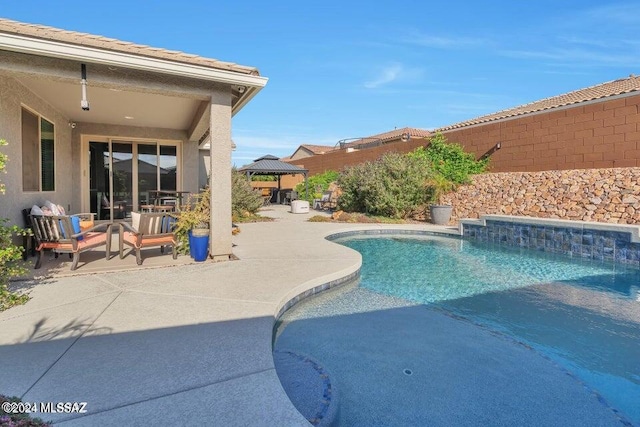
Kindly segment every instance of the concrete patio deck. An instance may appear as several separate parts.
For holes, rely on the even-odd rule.
[[[309,425],[288,399],[275,373],[271,343],[275,315],[288,300],[310,288],[347,276],[360,268],[361,258],[357,252],[323,239],[328,235],[342,230],[392,228],[454,232],[448,228],[423,225],[366,225],[305,222],[311,214],[289,214],[284,206],[273,206],[262,212],[277,221],[241,225],[242,232],[234,237],[236,261],[221,263],[191,263],[188,257],[179,257],[180,265],[163,268],[150,268],[172,259],[169,255],[148,258],[142,269],[135,264],[135,257],[124,258],[127,263],[104,264],[110,271],[101,270],[98,259],[82,266],[73,274],[63,267],[52,277],[17,284],[29,289],[32,298],[27,304],[0,313],[0,394],[20,396],[25,402],[86,402],[87,413],[33,414],[63,425],[167,425],[284,426]]]

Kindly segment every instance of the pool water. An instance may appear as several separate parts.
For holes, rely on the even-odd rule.
[[[349,237],[336,241],[362,253],[361,283],[304,300],[283,316],[275,347],[308,355],[323,364],[339,392],[338,425],[431,425],[564,424],[640,425],[640,268],[578,260],[527,250],[503,248],[439,236],[412,237],[400,236],[391,238]],[[281,380],[286,374],[277,366]]]

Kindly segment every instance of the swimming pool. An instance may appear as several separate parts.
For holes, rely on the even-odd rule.
[[[279,363],[283,352],[312,360],[330,379],[334,403],[339,407],[336,417],[338,425],[547,425],[640,425],[640,313],[640,269],[607,263],[589,262],[525,250],[497,247],[453,238],[433,236],[417,237],[398,236],[381,238],[345,237],[336,241],[359,251],[363,257],[360,283],[330,291],[301,302],[283,315],[274,347],[277,373],[295,405],[310,405],[303,387],[291,387],[290,363]]]

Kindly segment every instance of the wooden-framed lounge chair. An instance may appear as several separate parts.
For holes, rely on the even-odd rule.
[[[263,206],[271,206],[272,190],[271,188],[262,188],[261,191],[261,195],[263,199]]]
[[[314,199],[314,209],[330,209],[335,208],[336,204],[335,200],[333,197],[333,191],[324,191],[320,199]]]
[[[26,261],[29,255],[35,256],[35,249],[36,245],[35,240],[35,236],[32,234],[24,234],[23,237],[23,260]],[[22,212],[25,228],[29,229],[33,229],[31,224],[30,209],[22,209]]]
[[[290,205],[292,201],[298,200],[298,195],[297,191],[293,190],[289,191],[288,191],[285,193],[284,204]]]
[[[119,223],[119,255],[121,259],[124,258],[124,244],[129,245],[135,250],[136,256],[136,261],[138,265],[142,264],[141,248],[160,246],[161,253],[164,253],[164,246],[172,246],[172,251],[173,259],[177,259],[177,241],[173,231],[176,218],[170,214],[165,212],[155,213],[143,213],[131,212],[132,224],[130,225],[124,222]]]
[[[31,225],[36,243],[36,260],[34,268],[38,269],[41,265],[43,251],[49,249],[57,253],[69,253],[72,258],[71,271],[76,270],[80,253],[102,245],[106,246],[106,259],[110,259],[110,251],[112,223],[104,223],[92,226],[84,230],[73,224],[80,221],[80,216],[92,215],[94,214],[79,214],[70,216],[30,215]]]

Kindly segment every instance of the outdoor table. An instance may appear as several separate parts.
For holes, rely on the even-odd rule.
[[[191,192],[187,191],[158,190],[150,190],[149,193],[151,199],[154,200],[154,204],[156,207],[160,205],[162,200],[167,200],[171,199],[176,201],[174,206],[176,210],[179,210],[182,205],[183,199]],[[159,209],[153,208],[157,211]]]

